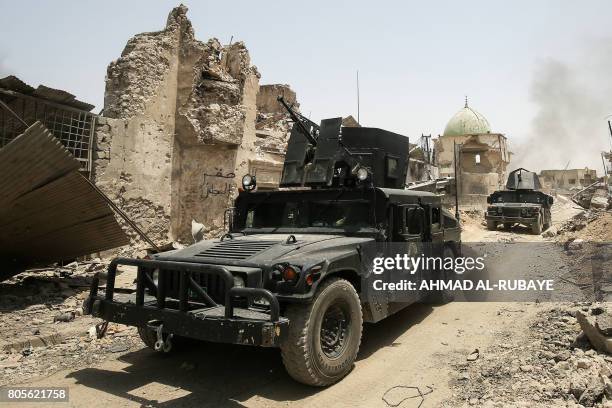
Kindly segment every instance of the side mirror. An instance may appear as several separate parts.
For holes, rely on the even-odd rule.
[[[491,196],[487,196],[486,200],[487,204],[491,204],[492,203],[492,199]]]

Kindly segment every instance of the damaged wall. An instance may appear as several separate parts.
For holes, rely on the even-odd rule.
[[[157,32],[140,34],[129,40],[120,58],[109,65],[107,74],[104,115],[97,128],[94,179],[99,187],[108,194],[156,241],[161,243],[176,240],[191,242],[191,220],[203,223],[209,236],[219,235],[223,228],[223,213],[231,204],[243,174],[271,171],[269,186],[277,185],[286,144],[288,126],[286,114],[275,111],[271,100],[274,93],[281,92],[289,100],[295,101],[295,93],[286,85],[259,86],[259,72],[251,63],[248,51],[242,41],[223,47],[216,38],[203,42],[196,39],[184,5],[170,11],[165,29]],[[265,124],[258,120],[266,116]]]
[[[272,85],[263,85],[259,87],[259,92],[256,99],[257,110],[256,127],[256,135],[258,139],[254,144],[262,151],[274,154],[279,153],[284,154],[292,125],[286,111],[277,100],[278,96],[283,96],[287,104],[299,112],[299,104],[296,99],[296,94],[287,84],[274,84]]]
[[[472,208],[480,208],[486,206],[486,196],[498,189],[502,189],[505,184],[507,175],[507,166],[510,160],[510,153],[507,147],[507,140],[504,135],[495,133],[452,136],[440,136],[435,142],[436,161],[439,167],[440,177],[454,177],[454,143],[458,144],[459,196],[463,205]]]

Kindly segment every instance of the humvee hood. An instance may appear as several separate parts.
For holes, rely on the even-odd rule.
[[[250,264],[259,263],[263,264],[291,258],[302,257],[322,252],[338,250],[347,250],[366,242],[373,242],[373,238],[353,237],[348,237],[341,235],[315,234],[285,234],[258,234],[243,236],[234,235],[234,239],[226,238],[222,240],[218,239],[201,241],[183,249],[165,252],[155,256],[161,260],[167,259],[180,260],[187,262],[196,262],[221,264],[224,260],[234,262],[243,261]],[[296,239],[289,239],[291,235]]]

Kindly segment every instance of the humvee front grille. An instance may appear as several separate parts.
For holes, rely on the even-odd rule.
[[[225,304],[225,294],[227,289],[225,283],[221,277],[213,274],[197,273],[192,273],[191,278],[203,288],[207,293],[217,304]],[[169,270],[166,274],[165,285],[166,294],[171,297],[178,299],[180,287],[180,274],[176,271]],[[190,291],[190,299],[192,299],[198,295]]]
[[[224,259],[241,260],[246,259],[278,243],[280,241],[265,241],[227,240],[218,243],[215,245],[195,255],[201,257],[210,257]]]
[[[508,217],[520,217],[521,215],[521,208],[508,208],[508,207],[503,210],[503,215],[507,216]]]

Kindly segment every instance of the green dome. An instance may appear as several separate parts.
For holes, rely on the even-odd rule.
[[[450,120],[446,126],[443,135],[446,136],[456,136],[470,134],[477,134],[490,133],[491,131],[489,123],[485,117],[473,109],[468,106],[466,101],[465,107],[454,115]]]

